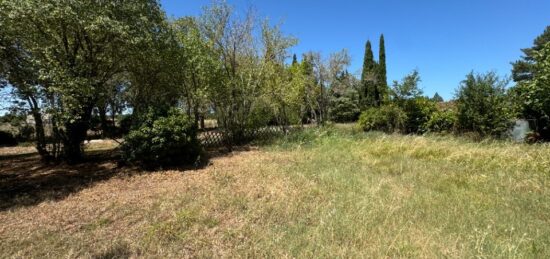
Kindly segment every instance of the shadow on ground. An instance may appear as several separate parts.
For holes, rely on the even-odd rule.
[[[111,178],[119,173],[117,166],[116,159],[112,152],[96,152],[88,154],[86,162],[81,164],[72,166],[63,164],[53,165],[43,164],[36,153],[30,154],[0,156],[0,211],[6,210],[19,207],[35,205],[43,201],[50,200],[59,200],[88,187]]]
[[[123,166],[119,165],[120,158],[116,152],[109,150],[107,151],[98,151],[87,153],[86,162],[76,165],[59,164],[55,165],[50,165],[42,163],[38,154],[0,155],[0,211],[36,205],[44,201],[52,201],[61,200],[84,189],[92,187],[98,183],[106,181],[114,177],[130,177],[134,175],[146,173],[155,173],[155,171],[146,171],[134,166],[127,165]],[[230,155],[231,153],[221,150],[210,150],[198,165],[167,168],[163,170],[175,170],[183,172],[208,167],[210,159],[223,156]],[[251,147],[240,147],[233,151],[248,151]]]

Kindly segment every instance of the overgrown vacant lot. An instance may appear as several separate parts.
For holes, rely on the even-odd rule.
[[[59,186],[52,188],[38,184],[32,188],[14,189],[8,196],[3,189],[0,216],[0,253],[3,257],[105,257],[118,256],[176,257],[268,257],[336,257],[386,257],[550,257],[550,145],[525,145],[497,142],[477,143],[450,137],[429,137],[355,133],[351,131],[310,129],[283,139],[223,156],[212,158],[209,165],[201,169],[152,172],[136,172],[129,168],[118,169],[114,162],[106,161],[73,167],[39,167],[34,156],[3,157],[0,182],[2,189],[18,180],[35,183],[46,177],[64,179],[68,187]]]

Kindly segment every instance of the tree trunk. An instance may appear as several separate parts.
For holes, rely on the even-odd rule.
[[[195,105],[194,109],[193,107],[194,121],[194,125],[199,126],[200,117],[200,113],[197,106],[199,105]]]
[[[114,107],[117,107],[113,104],[109,105],[111,106],[111,117],[113,125],[114,126],[116,126],[116,121],[117,109]]]
[[[51,160],[51,154],[47,150],[47,145],[44,128],[44,125],[41,112],[37,102],[35,98],[31,96],[28,98],[28,102],[31,108],[31,113],[35,122],[36,146],[36,148],[42,160],[47,161]]]
[[[87,132],[90,127],[91,112],[92,108],[90,107],[84,109],[82,113],[77,116],[79,119],[75,121],[65,123],[65,128],[66,132],[63,140],[64,148],[64,157],[67,162],[72,164],[76,163],[81,162],[83,158],[82,145],[87,136]]]
[[[102,133],[102,137],[104,138],[110,135],[110,127],[108,124],[106,107],[104,105],[100,105],[98,108],[100,119],[100,121],[101,125],[100,125]]]
[[[202,113],[200,116],[200,125],[201,129],[203,129],[204,131],[205,127],[205,117]]]

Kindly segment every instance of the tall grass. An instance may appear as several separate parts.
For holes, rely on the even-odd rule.
[[[0,250],[4,255],[45,256],[135,255],[149,257],[359,257],[517,257],[550,258],[550,145],[526,145],[495,141],[475,142],[447,136],[408,136],[361,132],[351,127],[336,128],[308,129],[265,143],[257,150],[215,159],[209,167],[193,173],[169,172],[141,175],[132,179],[105,184],[71,199],[24,210],[0,214],[0,219],[6,222],[20,222],[30,212],[65,210],[55,212],[58,217],[75,210],[90,200],[88,212],[92,214],[78,217],[84,227],[67,231],[63,226],[51,227],[46,231],[38,227],[20,227],[12,224],[0,231],[0,238],[4,238]]]
[[[363,134],[356,131],[328,130],[321,129],[308,131],[280,140],[268,149],[291,156],[292,170],[282,170],[301,186],[308,186],[300,191],[306,198],[298,202],[297,208],[305,208],[313,202],[314,209],[305,209],[299,214],[315,223],[313,227],[298,226],[299,231],[283,231],[292,234],[284,238],[287,246],[292,247],[306,240],[295,255],[313,254],[318,251],[328,255],[355,256],[410,256],[431,257],[435,256],[468,257],[548,257],[550,240],[550,149],[548,145],[522,145],[498,141],[475,142],[451,137],[386,135],[378,133]]]

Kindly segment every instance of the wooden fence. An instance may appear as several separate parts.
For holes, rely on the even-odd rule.
[[[292,126],[284,128],[280,126],[270,126],[261,128],[253,129],[248,129],[243,132],[243,140],[248,141],[266,139],[277,136],[283,135],[291,131],[298,129],[298,127]],[[225,145],[228,141],[228,137],[226,133],[219,129],[207,129],[199,132],[198,136],[199,140],[204,147],[209,148],[221,147]]]

